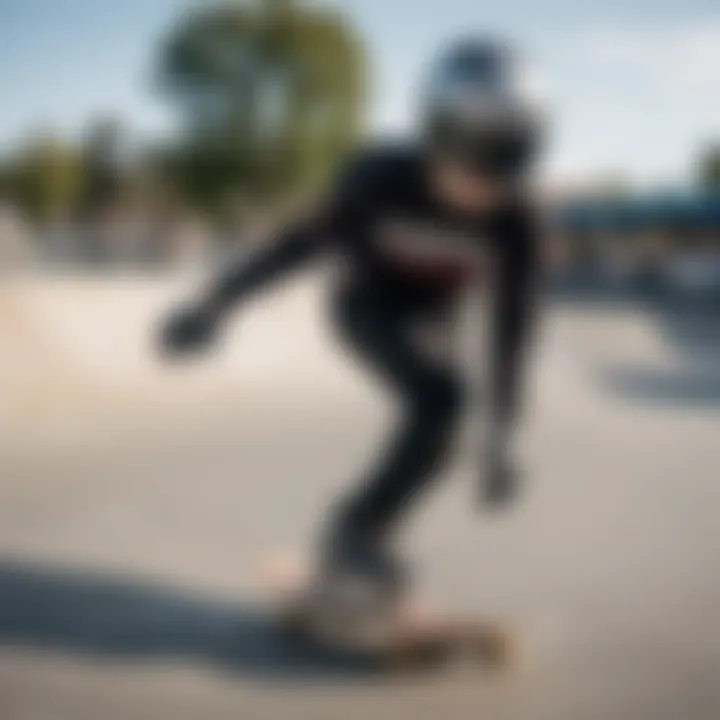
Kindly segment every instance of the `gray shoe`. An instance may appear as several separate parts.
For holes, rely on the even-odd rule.
[[[389,598],[394,600],[403,594],[407,588],[408,573],[405,567],[389,548],[389,544],[381,534],[373,531],[355,529],[346,524],[331,530],[325,538],[321,551],[321,575],[327,578],[331,585],[337,583],[354,587],[360,595],[372,596],[380,600]]]

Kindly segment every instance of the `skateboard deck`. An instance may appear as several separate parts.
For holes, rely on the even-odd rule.
[[[291,646],[320,651],[341,661],[357,662],[377,670],[402,673],[468,663],[479,668],[508,671],[518,664],[519,655],[515,637],[499,623],[479,617],[440,611],[416,599],[407,599],[388,612],[380,613],[375,617],[356,618],[323,611],[316,602],[308,599],[313,583],[312,572],[286,561],[274,564],[265,575],[274,605],[274,621],[281,638]]]

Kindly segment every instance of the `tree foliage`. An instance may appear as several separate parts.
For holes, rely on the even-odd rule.
[[[96,214],[119,200],[123,190],[123,169],[120,164],[123,153],[124,130],[123,125],[119,119],[111,115],[104,114],[94,118],[87,124],[82,142],[79,150],[82,164],[83,180],[79,208],[81,215],[86,219],[90,219]]]
[[[698,165],[698,179],[701,186],[706,189],[711,191],[720,193],[720,144],[715,144],[705,148],[701,154]]]
[[[12,157],[6,161],[3,176],[4,192],[35,219],[48,220],[68,215],[77,201],[82,188],[83,176],[81,159],[74,148],[51,133],[40,133],[30,137]]]
[[[361,129],[364,103],[365,77],[364,55],[359,38],[343,16],[329,9],[308,6],[300,0],[260,0],[250,3],[215,4],[192,11],[173,28],[163,43],[158,70],[159,86],[177,110],[182,129],[181,140],[167,160],[175,179],[191,197],[205,203],[222,200],[226,193],[253,195],[270,201],[305,190],[322,178],[327,169],[355,143]]]

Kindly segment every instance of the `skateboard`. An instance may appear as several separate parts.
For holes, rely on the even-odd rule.
[[[275,627],[283,641],[292,647],[322,652],[325,656],[343,663],[352,663],[383,672],[404,673],[468,664],[480,668],[502,671],[513,669],[519,663],[519,653],[515,636],[500,624],[479,617],[440,611],[415,599],[405,599],[376,613],[353,615],[324,609],[312,595],[313,575],[296,571],[273,581]]]

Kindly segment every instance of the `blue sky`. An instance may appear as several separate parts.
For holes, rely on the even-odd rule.
[[[683,178],[700,141],[720,135],[720,93],[716,91],[720,65],[720,10],[716,0],[603,0],[496,0],[488,4],[477,0],[337,0],[339,4],[359,26],[370,47],[375,88],[371,114],[373,126],[382,131],[399,131],[411,124],[414,83],[427,60],[446,39],[472,30],[501,32],[523,43],[546,71],[557,117],[547,172],[561,178],[620,172],[647,183]],[[91,113],[105,110],[118,111],[146,135],[161,132],[168,124],[166,110],[152,92],[150,77],[154,41],[189,3],[178,0],[0,0],[0,95],[4,109],[0,117],[0,146],[7,147],[28,128],[51,124],[73,135]]]

